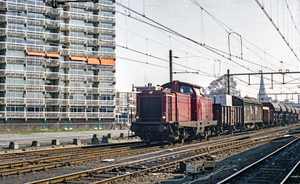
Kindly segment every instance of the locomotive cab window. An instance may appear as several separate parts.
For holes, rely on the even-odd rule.
[[[181,86],[180,88],[180,92],[185,94],[192,95],[193,93],[193,91],[191,87],[187,86]]]

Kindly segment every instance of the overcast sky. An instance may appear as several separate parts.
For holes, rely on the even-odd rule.
[[[228,40],[228,32],[234,32],[230,38],[230,48],[232,55],[239,57],[243,56],[243,60],[234,58],[229,60],[206,49],[192,42],[136,20],[134,18],[153,24],[155,24],[117,5],[116,6],[116,51],[116,76],[117,80],[116,87],[117,91],[130,91],[132,85],[143,86],[148,84],[159,85],[169,82],[169,72],[168,68],[169,50],[173,50],[173,55],[180,58],[173,58],[174,64],[174,72],[199,72],[199,74],[183,73],[173,75],[173,79],[196,84],[205,87],[219,76],[227,73],[227,68],[232,73],[247,73],[260,70],[266,72],[282,70],[299,71],[299,62],[255,1],[256,0],[196,0],[204,9],[203,11],[190,0],[118,0],[116,1],[175,31],[193,40],[219,50],[218,53],[229,53]],[[295,28],[293,21],[299,26],[299,0],[287,0],[289,10],[283,0],[271,1],[260,1],[263,5],[295,51],[299,55],[299,34]],[[250,77],[251,86],[247,86],[248,78],[242,76],[236,80],[243,96],[247,95],[256,97],[259,89],[259,77]],[[297,84],[289,85],[275,85],[273,90],[270,89],[270,81],[265,79],[267,93],[284,92],[298,92]],[[298,74],[291,77],[285,76],[285,82],[300,77]],[[282,82],[282,76],[274,76],[274,80]],[[238,35],[241,35],[243,45],[241,50],[240,39]],[[292,20],[289,11],[291,11],[293,18]],[[216,22],[213,17],[221,21]],[[120,13],[130,15],[126,16]],[[270,75],[265,77],[270,78]]]

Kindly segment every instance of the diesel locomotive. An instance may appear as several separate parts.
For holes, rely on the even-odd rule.
[[[217,135],[224,131],[231,132],[239,130],[243,131],[252,128],[261,128],[285,125],[285,124],[298,123],[298,109],[289,106],[267,102],[262,103],[250,98],[245,98],[227,95],[210,95],[207,98],[202,91],[200,86],[178,81],[174,81],[169,83],[163,84],[161,90],[143,91],[137,95],[136,121],[132,123],[130,130],[137,136],[147,143],[154,142],[166,142],[171,143],[175,141],[183,141],[187,139],[205,139],[209,136],[213,135]]]

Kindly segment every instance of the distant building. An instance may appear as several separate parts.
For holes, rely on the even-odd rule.
[[[263,73],[261,73],[261,79],[259,92],[258,97],[257,97],[260,102],[270,102],[272,98],[267,96],[266,93],[264,83],[263,77]]]
[[[146,85],[144,86],[134,86],[133,84],[132,89],[132,91],[137,91],[138,92],[148,90],[158,90],[162,88],[158,85],[156,86],[152,86],[152,83],[148,83],[147,87]]]
[[[116,92],[116,96],[115,98],[116,102],[115,115],[115,122],[118,124],[126,125],[130,125],[130,124],[131,121],[135,121],[136,107],[136,96],[137,92]]]

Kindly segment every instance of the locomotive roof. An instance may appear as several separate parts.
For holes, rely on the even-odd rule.
[[[191,87],[199,89],[203,87],[198,85],[182,82],[178,81],[177,82],[182,86],[183,85],[187,86],[191,86]],[[169,83],[166,83],[162,85],[161,86],[161,87],[166,88],[171,88],[172,86],[172,82],[167,82]]]

